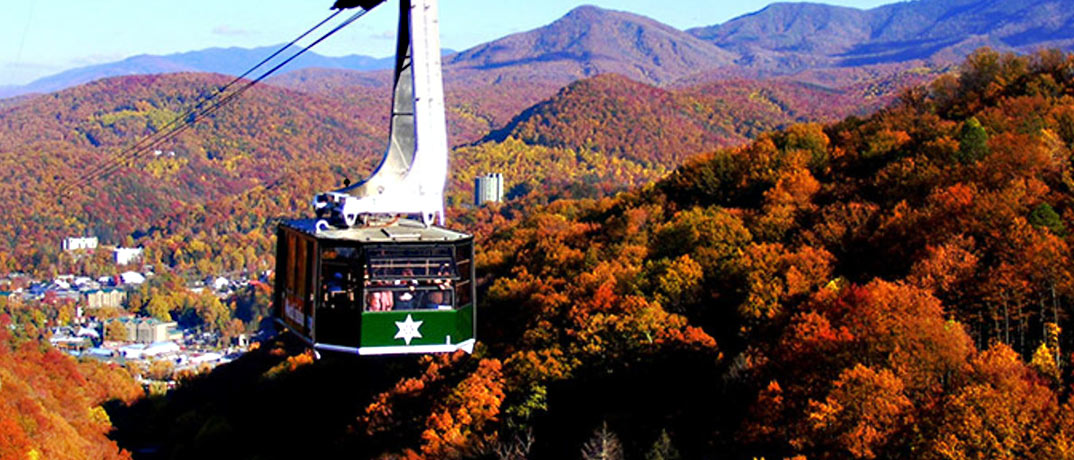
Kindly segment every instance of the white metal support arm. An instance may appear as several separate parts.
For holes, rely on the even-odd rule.
[[[390,135],[387,150],[380,164],[367,179],[354,185],[315,196],[313,203],[317,215],[332,225],[350,227],[371,216],[420,215],[425,225],[431,225],[435,219],[444,225],[443,194],[447,176],[448,154],[437,0],[400,0],[400,14]]]

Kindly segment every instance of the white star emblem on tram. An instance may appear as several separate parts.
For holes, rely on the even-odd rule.
[[[405,340],[406,345],[409,345],[414,338],[422,338],[419,328],[423,323],[423,321],[414,321],[409,313],[403,322],[396,321],[395,323],[398,327],[398,331],[394,337],[396,340],[401,338]]]

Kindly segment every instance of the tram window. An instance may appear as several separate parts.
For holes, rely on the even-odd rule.
[[[285,291],[292,292],[295,290],[296,256],[297,248],[296,249],[297,239],[294,234],[288,234],[286,247],[287,251],[284,255],[286,257],[287,269],[285,287]]]
[[[368,262],[367,272],[371,279],[393,280],[434,279],[442,278],[447,279],[457,278],[458,274],[453,256],[451,247],[431,247],[422,247],[373,248],[368,250]]]
[[[315,262],[314,243],[292,235],[287,235],[286,245],[280,253],[285,260],[285,265],[287,272],[282,281],[281,308],[280,313],[304,334],[309,334],[312,328],[313,310],[313,297],[312,293],[315,288],[313,284],[314,262]]]
[[[355,309],[361,302],[362,278],[361,265],[356,263],[358,252],[355,248],[341,247],[329,247],[322,250],[322,289],[324,305],[329,308]]]
[[[295,282],[294,289],[298,297],[304,302],[308,291],[307,286],[307,273],[309,266],[307,259],[307,241],[299,240],[296,245],[295,260],[296,258]]]
[[[472,247],[469,243],[457,248],[457,254],[456,263],[458,272],[460,276],[454,289],[458,293],[457,306],[463,307],[473,302],[472,295],[472,281],[471,277],[472,271],[472,260],[469,258],[472,253]]]
[[[286,254],[288,271],[284,288],[288,295],[298,298],[305,302],[311,290],[310,281],[312,277],[313,259],[312,243],[289,235],[288,240],[288,254]]]
[[[454,292],[452,288],[452,280],[414,280],[409,282],[399,281],[366,281],[365,310],[373,312],[382,311],[425,310],[449,310],[454,308]]]
[[[460,281],[460,272],[455,261],[454,246],[408,246],[404,247],[381,247],[368,249],[365,282],[365,311],[438,310],[449,310],[456,308],[455,287]]]

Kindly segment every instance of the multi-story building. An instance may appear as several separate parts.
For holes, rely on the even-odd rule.
[[[132,248],[116,247],[114,250],[114,260],[117,265],[127,265],[142,258],[143,252],[143,248]]]
[[[164,322],[154,318],[137,318],[130,317],[126,318],[119,318],[111,321],[120,321],[126,326],[127,330],[126,342],[135,342],[147,344],[177,340],[182,338],[182,332],[178,330],[178,326],[176,322]]]
[[[62,243],[62,249],[66,251],[85,250],[95,250],[98,246],[99,242],[97,237],[66,237]]]
[[[480,206],[488,202],[501,202],[504,196],[503,187],[503,175],[499,173],[491,173],[476,178],[475,183],[475,205]]]
[[[95,309],[107,307],[116,308],[120,307],[126,298],[126,291],[119,289],[95,289],[83,293],[88,309]]]

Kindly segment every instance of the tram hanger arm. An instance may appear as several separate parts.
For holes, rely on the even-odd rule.
[[[331,9],[346,9],[360,7],[365,10],[370,10],[375,7],[384,2],[386,0],[337,0]]]
[[[371,216],[405,216],[418,214],[427,228],[437,220],[443,225],[444,205],[443,193],[448,173],[448,148],[443,90],[441,51],[439,39],[438,0],[400,0],[392,106],[388,145],[380,163],[366,179],[337,190],[316,195],[313,200],[314,211],[323,222],[318,228],[338,227],[349,228],[366,221]],[[336,7],[379,4],[379,0],[336,0]]]

